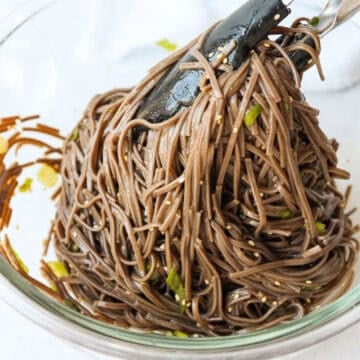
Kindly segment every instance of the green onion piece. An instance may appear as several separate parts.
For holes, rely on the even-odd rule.
[[[2,136],[0,136],[0,155],[2,155],[6,154],[9,148],[9,143],[8,139]]]
[[[176,330],[174,333],[175,336],[179,338],[188,338],[188,335],[185,333],[179,330]]]
[[[58,174],[55,169],[51,166],[46,164],[43,164],[39,170],[37,174],[37,178],[39,182],[43,185],[48,188],[54,187],[56,185],[58,178]]]
[[[74,242],[71,246],[71,250],[74,252],[79,252],[80,250],[79,246],[75,243]]]
[[[174,43],[170,42],[167,38],[164,38],[156,42],[156,46],[157,45],[162,48],[166,50],[167,51],[171,52],[176,50],[178,46],[176,43]]]
[[[77,312],[80,312],[80,310],[76,303],[73,300],[69,299],[64,299],[63,304],[70,309]]]
[[[51,261],[53,262],[48,262],[47,264],[53,273],[57,278],[61,278],[64,277],[69,276],[69,273],[64,263],[57,261]]]
[[[310,18],[309,24],[313,26],[317,26],[319,24],[320,18],[316,16],[314,17],[311,19]]]
[[[32,184],[33,180],[34,179],[28,178],[19,186],[19,191],[23,193],[27,192],[31,192],[32,188]]]
[[[78,140],[79,136],[79,128],[76,128],[72,134],[71,136],[71,140],[75,142]]]
[[[188,338],[189,336],[185,333],[179,330],[175,330],[174,332],[172,331],[166,331],[165,335],[168,337],[173,337],[184,338]]]
[[[13,247],[11,247],[13,253],[18,263],[21,268],[25,273],[29,273],[29,269],[20,257],[19,255]]]
[[[288,102],[284,102],[284,108],[287,114],[288,112],[289,114],[289,103]]]
[[[320,235],[324,233],[326,229],[326,225],[324,223],[320,222],[316,222],[315,225],[316,230],[318,233]]]
[[[150,260],[148,260],[147,262],[146,260],[145,267],[145,271],[148,272],[150,271],[152,265]]]
[[[148,272],[151,270],[152,265],[151,260],[148,260],[145,264],[145,271]],[[156,282],[158,279],[158,277],[156,269],[155,270],[150,278],[151,281]]]
[[[253,126],[256,120],[261,113],[262,111],[261,105],[257,104],[253,106],[252,106],[246,113],[244,121],[246,126],[249,127]]]
[[[173,292],[175,293],[177,302],[181,305],[181,308],[182,312],[184,311],[186,306],[185,301],[185,291],[184,286],[180,277],[176,270],[176,268],[172,268],[169,273],[166,280],[166,283]]]
[[[303,290],[308,291],[319,290],[323,287],[321,286],[307,285],[303,287]]]
[[[293,214],[292,213],[289,209],[286,209],[282,211],[279,214],[279,216],[283,219],[288,219],[292,218]]]

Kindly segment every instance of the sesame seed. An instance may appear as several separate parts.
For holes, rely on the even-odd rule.
[[[227,64],[228,62],[228,58],[226,58],[228,57],[224,58],[223,62],[222,60],[223,64]]]
[[[260,192],[260,197],[263,197],[264,195],[264,193]]]
[[[217,124],[221,124],[223,120],[223,115],[222,114],[218,114],[216,117],[216,120]]]
[[[194,338],[198,338],[201,336],[198,334],[193,334],[192,338],[193,337]]]
[[[211,54],[210,52],[208,56],[210,57],[213,57],[214,53],[215,52],[211,52]]]
[[[175,297],[176,301],[179,301],[180,299],[179,295],[177,294],[175,294]]]
[[[278,302],[277,301],[273,301],[272,304],[272,306],[276,307],[278,304]]]
[[[309,59],[307,63],[308,64],[310,64],[314,61],[311,59]]]
[[[262,297],[261,301],[264,303],[266,303],[267,299],[267,297],[265,296],[263,297]]]
[[[277,286],[281,286],[281,283],[279,281],[275,281],[274,284]]]
[[[310,304],[311,303],[311,299],[309,297],[308,299],[307,297],[306,302]]]
[[[150,228],[149,231],[150,232],[154,232],[154,228]]]
[[[310,280],[306,280],[305,283],[310,285],[311,283],[312,285],[312,281]]]
[[[232,226],[228,224],[226,227],[227,230],[231,230],[232,228]]]
[[[186,302],[184,298],[181,302],[181,305],[185,306],[186,304]]]
[[[236,127],[234,128],[233,129],[233,133],[236,133],[234,134],[238,133],[239,129]]]
[[[163,268],[165,272],[168,272],[168,269],[165,265]]]
[[[253,240],[249,240],[248,243],[250,246],[255,247],[256,245],[254,241]]]
[[[224,49],[224,47],[220,46],[218,47],[218,51],[223,51]]]
[[[202,185],[204,184],[204,181],[201,180],[199,184]]]
[[[264,45],[266,48],[270,48],[272,46],[268,43],[264,43]]]
[[[281,18],[280,14],[276,14],[274,17],[274,21],[275,19],[276,21],[280,19]]]
[[[209,285],[209,280],[205,279],[205,284],[208,285]]]
[[[165,202],[166,205],[170,205],[173,203],[169,200],[168,200],[166,201]]]
[[[190,307],[191,306],[191,302],[188,302],[186,305],[186,307]]]
[[[260,256],[260,254],[258,252],[254,252],[254,256],[257,258],[261,257]]]
[[[199,329],[201,326],[201,324],[197,322],[196,325]]]
[[[238,300],[240,297],[241,296],[237,293],[235,294],[233,294],[233,298],[234,300]]]
[[[128,161],[128,156],[126,154],[124,157],[125,162],[126,161]]]
[[[233,309],[234,308],[230,307],[226,310],[230,313],[231,313]]]

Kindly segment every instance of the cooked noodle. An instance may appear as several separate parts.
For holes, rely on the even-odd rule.
[[[180,330],[190,334],[227,335],[245,329],[259,329],[297,318],[342,295],[351,285],[358,244],[353,235],[355,230],[349,217],[344,211],[347,199],[337,188],[335,178],[348,178],[348,172],[337,168],[337,143],[328,139],[319,127],[318,112],[306,102],[300,88],[302,75],[290,60],[290,52],[301,49],[310,53],[312,61],[308,66],[315,65],[321,70],[319,61],[320,43],[316,34],[299,22],[292,28],[278,27],[272,32],[290,37],[297,33],[311,34],[317,49],[301,44],[282,46],[268,39],[259,44],[237,71],[226,65],[226,57],[233,49],[230,45],[219,62],[209,63],[199,50],[200,46],[192,43],[155,66],[141,83],[133,89],[117,89],[95,97],[88,106],[77,128],[78,138],[69,137],[66,142],[61,165],[62,186],[58,201],[57,211],[50,237],[59,259],[67,265],[70,275],[57,280],[43,262],[44,276],[54,282],[62,298],[71,299],[88,315],[120,326],[150,330]],[[201,83],[201,91],[193,105],[164,122],[156,124],[135,117],[137,110],[148,93],[172,65],[192,46],[196,63],[185,64],[181,69],[202,68],[206,71]],[[253,124],[246,126],[245,121],[250,109],[261,109]],[[181,294],[166,283],[171,273],[176,275]],[[43,125],[30,131],[50,131],[53,136],[61,136]]]

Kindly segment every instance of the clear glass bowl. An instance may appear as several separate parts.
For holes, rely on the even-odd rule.
[[[0,117],[16,113],[23,115],[40,113],[43,121],[61,129],[63,133],[68,133],[80,117],[87,102],[94,94],[116,87],[132,85],[143,76],[149,67],[167,54],[155,45],[156,41],[165,37],[183,44],[211,23],[239,5],[239,1],[229,2],[212,1],[208,3],[208,13],[203,12],[204,1],[137,1],[127,2],[126,7],[118,0],[62,0],[54,1],[36,0],[23,3],[21,8],[11,14],[0,26]],[[250,359],[260,358],[264,359],[296,351],[328,338],[360,321],[360,263],[356,269],[357,275],[353,288],[337,301],[302,318],[270,329],[228,337],[189,339],[173,339],[158,335],[132,332],[108,325],[83,316],[55,302],[36,289],[20,276],[0,257],[0,297],[20,313],[60,337],[89,350],[119,358],[168,359],[207,359],[218,358],[235,359],[240,357]],[[360,201],[360,148],[358,140],[360,121],[356,121],[360,112],[360,86],[354,86],[344,91],[333,91],[315,86],[319,80],[309,73],[307,81],[310,86],[307,96],[311,103],[320,108],[322,125],[328,134],[337,138],[341,144],[340,165],[352,172],[353,193],[351,201],[353,205]],[[15,214],[8,232],[16,248],[30,268],[33,275],[38,275],[38,267],[41,250],[41,241],[47,233],[49,222],[54,213],[54,206],[48,199],[48,194],[39,188],[28,194],[16,197],[14,204]],[[317,11],[307,7],[303,12],[295,10],[295,15],[314,15]],[[351,36],[359,37],[359,29],[354,24],[348,25]],[[331,65],[336,65],[336,59],[332,59],[324,46],[324,57]],[[360,224],[359,213],[354,220]],[[339,74],[326,73],[330,78]],[[343,51],[347,43],[341,43]]]

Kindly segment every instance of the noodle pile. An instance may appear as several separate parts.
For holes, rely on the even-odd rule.
[[[283,36],[283,44],[267,39],[259,44],[239,69],[234,70],[225,63],[231,48],[226,49],[217,63],[210,63],[199,51],[204,35],[155,66],[141,83],[133,89],[118,89],[93,97],[73,135],[66,140],[61,165],[62,186],[50,239],[61,262],[65,263],[70,276],[56,278],[43,262],[43,270],[53,281],[62,299],[70,299],[83,313],[116,325],[152,331],[171,330],[203,335],[229,335],[244,329],[255,330],[300,317],[342,295],[351,285],[358,244],[353,235],[356,230],[344,209],[349,194],[341,194],[334,179],[347,179],[350,175],[337,167],[337,141],[328,139],[318,126],[318,111],[306,102],[300,88],[302,75],[290,60],[290,53],[299,49],[307,51],[311,57],[308,67],[319,64],[320,43],[317,35],[298,21],[292,28],[278,27],[272,32]],[[197,63],[188,63],[184,68],[204,68],[205,74],[200,85],[201,91],[194,104],[162,123],[155,124],[136,118],[136,113],[146,96],[161,78],[191,47]],[[284,44],[296,34],[308,34],[314,39],[316,50],[302,43]]]

